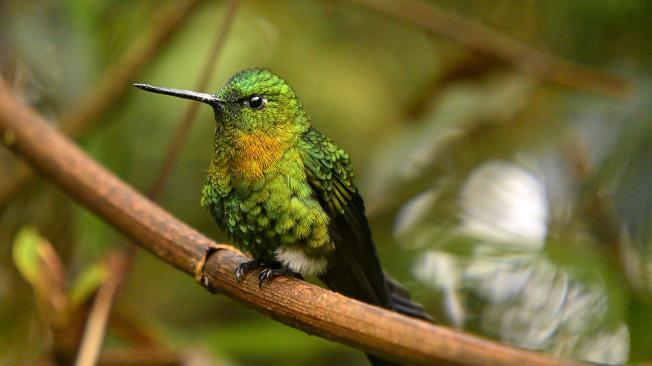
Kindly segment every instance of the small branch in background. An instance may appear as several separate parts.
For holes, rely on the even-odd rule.
[[[186,22],[204,0],[188,0],[186,1],[175,1],[161,12],[147,29],[146,33],[133,42],[121,58],[115,62],[113,67],[106,71],[93,90],[86,94],[78,104],[61,118],[62,130],[70,136],[76,138],[87,132],[97,125],[123,98],[132,81],[140,75],[148,64],[160,54],[170,42],[172,38]],[[3,174],[0,183],[0,207],[18,192],[28,186],[34,178],[33,172],[26,166],[18,163],[7,175]],[[6,167],[0,167],[1,172]]]
[[[441,92],[448,85],[467,80],[479,79],[500,68],[504,65],[495,58],[482,53],[469,50],[447,62],[441,67],[442,71],[432,76],[423,89],[416,95],[410,98],[409,103],[402,107],[402,115],[406,121],[414,122],[418,122],[429,110],[434,105],[433,101],[437,99]]]
[[[108,281],[100,290],[91,311],[77,361],[77,366],[95,366],[102,345],[111,310],[134,262],[138,247],[132,242],[126,251],[120,254],[120,266],[110,267],[117,272],[113,272],[112,281]],[[189,103],[186,111],[173,135],[165,153],[165,157],[159,168],[157,175],[147,195],[151,200],[156,201],[160,196],[170,176],[179,154],[186,142],[198,110],[199,103]],[[202,70],[199,75],[196,90],[205,90],[217,65],[217,61],[226,41],[238,7],[238,0],[229,0],[223,22],[218,22],[218,27],[215,36],[215,41],[209,52]]]
[[[474,50],[495,56],[513,66],[531,74],[538,78],[557,85],[614,96],[622,97],[628,93],[629,86],[625,81],[618,77],[605,74],[587,67],[581,66],[532,48],[508,36],[482,24],[456,14],[444,10],[422,0],[349,0],[367,8],[403,21],[414,26],[422,28],[448,38]]]
[[[13,263],[25,281],[29,283],[34,291],[38,311],[45,320],[54,327],[61,327],[65,325],[67,316],[66,312],[68,305],[66,293],[68,282],[66,273],[63,263],[50,242],[41,236],[32,228],[27,227],[19,231],[14,240],[12,251]]]
[[[135,78],[139,76],[150,62],[160,55],[166,46],[170,44],[171,39],[186,22],[203,1],[199,0],[173,1],[161,13],[147,29],[147,33],[132,43],[122,57],[110,68],[104,74],[93,91],[80,101],[79,106],[61,118],[62,130],[71,137],[78,137],[84,134],[104,117],[123,99]]]
[[[610,259],[614,264],[624,275],[633,290],[640,291],[644,289],[643,282],[644,265],[639,258],[643,258],[642,254],[633,255],[631,251],[636,250],[631,244],[622,228],[622,224],[616,213],[613,202],[603,189],[599,187],[591,187],[588,194],[580,192],[579,202],[579,209],[588,218],[587,222],[605,257]],[[581,187],[586,186],[591,178],[591,168],[588,147],[579,140],[575,139],[566,143],[563,151],[569,164],[575,182]]]
[[[135,309],[132,311],[123,307],[116,307],[111,314],[110,323],[110,327],[113,333],[119,338],[124,340],[131,345],[135,345],[141,348],[160,348],[161,341],[157,332],[149,326]]]
[[[622,264],[623,260],[622,255],[622,244],[619,226],[612,215],[607,213],[607,204],[603,195],[599,193],[594,195],[592,192],[590,197],[581,197],[580,199],[585,207],[581,210],[586,211],[594,212],[593,227],[600,238],[600,243],[603,247],[604,254]],[[591,169],[588,148],[578,140],[567,142],[563,151],[570,166],[575,182],[581,186],[586,184],[590,176]],[[596,191],[592,189],[591,192]]]
[[[159,348],[138,348],[126,350],[107,350],[102,353],[98,361],[98,365],[103,366],[181,366],[185,364],[184,359],[184,355],[167,349]]]
[[[98,267],[92,266],[81,273],[75,280],[68,280],[63,263],[52,245],[35,230],[29,227],[25,227],[19,231],[15,238],[12,253],[14,264],[22,276],[33,288],[38,312],[48,325],[52,335],[52,345],[47,357],[53,362],[63,365],[68,365],[72,364],[81,340],[83,325],[88,313],[89,300],[103,280],[103,271]]]
[[[111,253],[107,258],[107,266],[110,271],[109,276],[104,283],[99,289],[95,297],[94,302],[87,319],[85,328],[76,361],[74,366],[95,366],[99,357],[102,348],[106,327],[114,298],[123,280],[128,259],[123,253]]]
[[[154,181],[148,192],[148,196],[154,200],[158,199],[163,190],[165,185],[169,178],[179,154],[187,139],[197,114],[198,108],[200,104],[195,102],[188,102],[188,106],[174,133],[167,147],[164,157],[163,162],[159,168],[157,176]],[[194,90],[199,91],[204,91],[208,86],[209,81],[211,80],[222,50],[226,41],[236,14],[239,2],[236,0],[229,0],[227,3],[226,13],[216,32],[213,45],[208,54],[202,70],[200,73]]]
[[[241,282],[237,282],[233,274],[236,267],[248,259],[229,246],[217,244],[178,220],[108,172],[52,127],[32,109],[19,102],[8,87],[0,79],[0,136],[13,135],[9,148],[15,153],[25,158],[62,189],[126,235],[154,254],[182,271],[199,279],[200,283],[211,291],[220,293],[270,316],[276,320],[309,333],[358,348],[366,352],[396,361],[413,364],[540,366],[582,365],[584,363],[561,359],[501,344],[412,318],[358,301],[291,277],[280,277],[260,288],[252,273]]]
[[[21,163],[17,163],[12,167],[2,166],[0,169],[10,171],[10,173],[4,176],[6,178],[0,179],[0,208],[15,195],[27,186],[28,186],[34,177],[33,171],[26,165]]]
[[[50,242],[43,240],[38,249],[43,279],[48,283],[42,284],[47,287],[44,301],[48,301],[52,314],[60,314],[65,311],[66,303],[66,288],[68,280],[63,262]],[[59,323],[62,319],[50,319]]]

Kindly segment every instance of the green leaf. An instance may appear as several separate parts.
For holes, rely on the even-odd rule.
[[[73,308],[87,300],[99,287],[105,280],[108,276],[109,272],[105,265],[101,263],[97,263],[84,270],[79,276],[77,276],[72,284],[68,293],[68,297],[70,304]]]
[[[19,231],[14,241],[12,255],[14,264],[25,280],[35,287],[38,285],[39,275],[40,270],[39,267],[40,258],[39,253],[39,246],[42,239],[34,227],[25,227]]]

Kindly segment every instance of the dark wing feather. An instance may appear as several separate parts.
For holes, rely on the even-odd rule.
[[[355,191],[345,209],[344,213],[333,217],[329,227],[330,234],[335,243],[336,250],[332,253],[328,261],[327,271],[323,279],[326,284],[333,289],[346,295],[360,300],[387,308],[392,309],[389,293],[376,251],[375,246],[371,238],[371,233],[365,216],[363,203],[359,194]]]
[[[322,206],[331,218],[329,232],[335,244],[335,251],[329,256],[326,273],[319,277],[331,289],[353,298],[400,312],[410,316],[430,320],[429,316],[420,305],[412,302],[406,288],[401,285],[383,272],[376,250],[366,216],[363,201],[353,183],[353,178],[348,155],[318,131],[312,129],[304,136],[302,152],[307,178]]]
[[[392,308],[388,292],[364,211],[363,202],[353,183],[348,155],[341,149],[316,130],[310,130],[305,137],[306,141],[303,158],[308,180],[322,206],[330,217],[329,233],[335,244],[335,250],[329,258],[326,273],[320,277],[329,288],[351,297],[387,308]]]
[[[319,277],[330,289],[356,299],[419,318],[430,320],[429,316],[420,305],[412,302],[406,289],[383,272],[376,250],[366,216],[363,201],[354,184],[348,155],[341,149],[316,130],[312,129],[305,134],[300,146],[308,180],[320,203],[331,219],[329,226],[329,232],[336,248],[329,257],[326,272]],[[371,355],[367,355],[373,366],[394,366],[399,365]]]

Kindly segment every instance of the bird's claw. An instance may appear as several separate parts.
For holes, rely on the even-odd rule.
[[[269,281],[280,274],[276,272],[280,271],[279,269],[265,268],[259,273],[258,280],[259,288],[262,288],[262,286],[265,281]]]
[[[237,282],[241,282],[244,278],[247,272],[257,268],[263,268],[258,277],[259,288],[262,288],[263,283],[269,281],[278,276],[284,275],[293,276],[300,279],[304,279],[300,274],[293,271],[289,268],[278,263],[266,263],[260,260],[254,260],[256,259],[239,264],[236,268],[234,273]]]
[[[288,276],[292,276],[303,280],[303,278],[300,274],[293,271],[287,267],[283,266],[279,268],[264,268],[260,273],[258,277],[259,284],[259,288],[262,288],[263,283],[273,280],[276,277],[285,275]]]
[[[263,266],[262,262],[258,260],[253,260],[239,264],[235,270],[235,277],[237,282],[241,282],[243,280],[246,273],[256,268]]]

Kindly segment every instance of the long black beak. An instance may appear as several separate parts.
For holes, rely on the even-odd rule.
[[[181,98],[193,100],[205,103],[210,105],[216,109],[221,109],[224,103],[216,98],[215,96],[206,93],[162,87],[158,87],[147,84],[142,84],[138,83],[132,85],[146,91],[161,94],[173,96]]]

